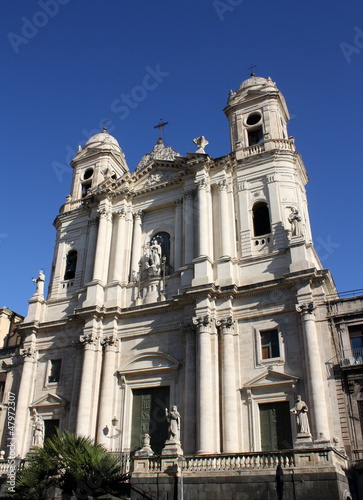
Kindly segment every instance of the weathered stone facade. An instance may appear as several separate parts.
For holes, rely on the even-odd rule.
[[[18,392],[17,411],[18,453],[23,457],[32,443],[31,411],[35,409],[45,422],[47,435],[56,427],[92,437],[112,451],[132,452],[142,447],[144,434],[150,434],[154,456],[137,458],[132,478],[135,483],[159,498],[171,498],[171,491],[180,496],[181,475],[186,498],[273,498],[276,467],[283,453],[291,453],[281,463],[285,469],[286,498],[324,498],[350,498],[345,472],[348,465],[336,379],[330,376],[325,364],[338,355],[327,304],[339,300],[330,272],[323,268],[313,247],[305,188],[308,178],[302,159],[287,132],[288,111],[283,97],[272,80],[252,76],[231,93],[225,111],[230,124],[231,153],[215,160],[203,151],[207,141],[197,138],[198,152],[182,156],[159,140],[152,153],[146,154],[132,174],[118,143],[106,130],[90,138],[71,163],[74,171],[71,192],[55,221],[57,236],[48,295],[44,294],[41,274],[21,330],[24,337],[22,376]],[[187,461],[164,467],[157,457],[165,440],[165,408],[176,404],[181,415],[181,442]],[[299,434],[296,416],[290,412],[299,393],[308,407],[309,433]]]

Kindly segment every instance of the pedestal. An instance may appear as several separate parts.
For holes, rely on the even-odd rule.
[[[162,457],[163,456],[182,456],[184,453],[180,445],[180,441],[173,441],[167,440],[164,447],[161,452]]]

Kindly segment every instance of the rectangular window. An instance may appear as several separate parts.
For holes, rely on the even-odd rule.
[[[348,326],[351,346],[352,351],[352,355],[354,356],[356,363],[363,363],[363,325]]]
[[[280,357],[279,339],[278,330],[273,328],[272,330],[260,331],[261,339],[261,355],[262,359],[267,359]]]
[[[48,379],[48,383],[54,383],[59,382],[60,378],[61,366],[62,359],[52,359],[54,360],[50,360],[50,369]]]
[[[6,381],[6,373],[2,372],[1,374],[0,372],[0,402],[1,404],[4,400],[5,385]]]
[[[50,438],[54,435],[56,434],[56,429],[59,428],[59,423],[60,423],[59,419],[50,419],[48,420],[44,420],[44,439]]]

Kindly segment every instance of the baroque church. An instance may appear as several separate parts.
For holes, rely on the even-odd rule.
[[[363,449],[360,406],[355,409],[358,424],[349,420],[347,399],[355,392],[355,406],[360,401],[363,358],[357,356],[363,336],[362,298],[340,298],[329,270],[323,268],[313,245],[305,186],[309,176],[287,128],[289,113],[284,97],[272,80],[252,75],[230,94],[224,111],[229,122],[231,153],[215,159],[206,154],[204,136],[194,139],[197,151],[183,156],[159,139],[151,152],[146,154],[131,173],[120,145],[105,129],[90,138],[72,160],[73,177],[70,193],[55,220],[56,240],[48,293],[44,293],[45,276],[40,271],[26,318],[18,327],[23,345],[5,364],[16,397],[17,455],[23,458],[34,443],[34,416],[43,420],[45,438],[57,428],[93,438],[111,452],[127,456],[135,498],[189,498],[223,499],[274,498],[277,464],[284,468],[285,499],[329,499],[352,499],[351,483],[354,450]],[[176,406],[180,416],[180,440],[170,446],[165,410]],[[351,369],[350,390],[346,390]]]

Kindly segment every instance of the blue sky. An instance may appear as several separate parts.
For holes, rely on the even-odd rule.
[[[132,171],[142,156],[153,148],[157,135],[153,126],[162,118],[170,123],[165,129],[167,142],[181,154],[195,150],[192,138],[203,135],[210,141],[207,151],[213,158],[230,153],[228,124],[223,112],[229,89],[235,90],[249,74],[248,67],[254,63],[257,76],[272,77],[284,95],[292,117],[288,127],[304,160],[310,179],[307,189],[315,245],[325,267],[330,268],[339,291],[363,288],[361,256],[363,242],[361,218],[362,144],[363,7],[361,1],[329,2],[320,0],[300,2],[256,0],[186,0],[182,1],[110,0],[103,2],[92,0],[4,0],[0,22],[1,58],[1,140],[0,304],[26,315],[28,300],[34,291],[33,278],[41,267],[49,278],[55,235],[53,221],[70,190],[71,172],[67,166],[78,145],[82,144],[108,120],[109,130],[119,141]],[[135,87],[142,86],[146,73],[157,72],[159,81],[155,88],[137,94]],[[120,96],[134,92],[139,100],[121,109]]]

